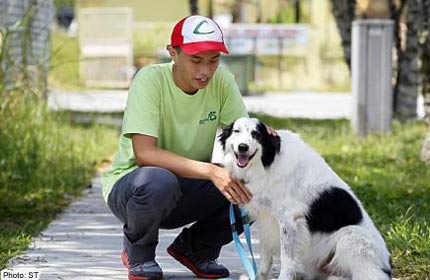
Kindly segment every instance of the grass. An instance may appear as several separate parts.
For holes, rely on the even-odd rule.
[[[0,104],[2,108],[0,112],[0,146],[0,269],[6,266],[7,260],[23,251],[29,244],[32,236],[36,235],[47,226],[52,219],[75,197],[79,195],[82,189],[88,185],[97,168],[102,164],[105,159],[114,153],[117,143],[118,129],[110,127],[92,124],[81,125],[73,124],[67,114],[49,112],[43,102],[25,97],[20,100],[18,93],[13,102],[9,102],[0,95]]]
[[[364,139],[356,138],[350,128],[349,121],[345,120],[325,120],[279,119],[261,115],[256,115],[275,128],[288,128],[301,134],[304,139],[320,153],[332,167],[355,191],[384,237],[391,253],[395,277],[403,279],[430,279],[430,225],[429,221],[430,213],[430,168],[418,159],[425,130],[424,122],[417,121],[404,124],[394,122],[391,135],[374,135]]]
[[[65,90],[76,90],[83,89],[80,83],[79,70],[80,55],[79,46],[77,38],[70,38],[64,31],[58,30],[52,33],[51,38],[52,50],[51,65],[48,77],[49,84],[51,88],[59,88]]]
[[[15,64],[10,55],[14,50],[8,42],[9,36],[18,29],[29,30],[28,20],[16,22],[13,28],[6,29],[0,38],[0,61],[2,65],[0,73],[0,269],[6,267],[8,260],[21,252],[29,245],[31,238],[41,232],[58,213],[89,184],[90,180],[105,158],[113,154],[117,145],[118,129],[91,123],[84,125],[73,124],[69,114],[50,112],[42,93],[44,88],[43,78],[34,81],[29,78],[40,65]],[[78,52],[76,40],[70,39],[64,34],[58,34],[53,39],[54,49],[51,70],[51,83],[57,82],[64,87],[77,85],[78,76],[77,65]],[[16,68],[20,72],[13,79],[14,84],[7,90],[5,86],[4,73]],[[30,50],[27,40],[23,44],[24,53]],[[25,16],[31,15],[32,7]],[[73,67],[66,67],[70,62]]]

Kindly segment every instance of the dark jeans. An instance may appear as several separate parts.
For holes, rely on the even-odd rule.
[[[124,244],[130,263],[153,260],[158,242],[159,229],[173,229],[195,222],[189,229],[185,228],[180,235],[182,240],[186,240],[194,255],[204,260],[216,259],[220,253],[221,247],[232,240],[229,219],[229,203],[211,181],[178,177],[166,169],[155,167],[140,167],[126,175],[117,181],[108,197],[108,206],[116,217],[123,223]]]

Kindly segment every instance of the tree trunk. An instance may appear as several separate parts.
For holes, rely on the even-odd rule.
[[[345,60],[350,70],[351,70],[351,36],[352,22],[355,18],[355,10],[356,0],[332,0],[332,12],[334,16],[341,38],[344,55]]]
[[[190,11],[191,15],[195,15],[199,14],[198,7],[198,0],[189,0]]]
[[[426,135],[424,138],[421,150],[420,159],[427,164],[430,164],[430,17],[430,0],[422,0],[423,8],[422,6],[423,13],[423,17],[425,21],[423,25],[424,26],[423,35],[424,35],[421,42],[421,63],[422,85],[422,92],[424,103],[424,109],[426,125]]]
[[[41,0],[9,1],[1,0],[1,15],[0,26],[4,33],[3,44],[0,56],[0,66],[2,69],[0,74],[3,85],[3,90],[11,92],[15,90],[24,90],[27,95],[47,97],[47,77],[49,68],[50,50],[50,27],[54,14],[54,5],[53,0]]]
[[[407,27],[406,40],[406,45],[404,50],[399,50],[398,63],[398,76],[394,91],[394,113],[396,117],[403,121],[412,118],[416,118],[416,106],[419,82],[420,82],[420,72],[418,67],[419,55],[419,35],[422,24],[421,0],[410,0],[407,5],[407,14],[406,23]]]
[[[395,54],[397,57],[401,49],[401,23],[400,19],[403,13],[405,5],[407,1],[408,0],[401,0],[400,5],[397,7],[395,4],[395,0],[388,0],[388,4],[390,13],[390,17],[392,21],[393,19],[394,25]],[[397,61],[394,61],[395,73],[397,73]],[[394,76],[396,76],[396,80],[395,84],[397,84],[397,75]]]
[[[425,162],[426,164],[430,164],[430,91],[427,87],[427,91],[425,96],[424,97],[424,110],[426,115],[425,115],[427,130],[426,135],[424,138],[423,146],[421,148],[421,160]]]
[[[233,6],[232,13],[233,18],[233,22],[236,23],[246,22],[246,0],[236,0]]]
[[[293,3],[294,1],[295,17],[295,22],[296,24],[300,23],[300,19],[301,15],[300,10],[300,0],[294,0]]]

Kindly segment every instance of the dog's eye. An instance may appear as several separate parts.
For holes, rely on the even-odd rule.
[[[236,130],[238,129],[232,131],[235,133],[240,133],[240,130]]]
[[[257,140],[261,140],[262,136],[261,135],[258,131],[252,131],[251,134],[252,137]]]

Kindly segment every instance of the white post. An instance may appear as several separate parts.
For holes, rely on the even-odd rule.
[[[353,22],[352,37],[352,95],[353,99],[352,122],[355,132],[358,136],[363,137],[373,132],[389,132],[391,129],[392,107],[392,58],[393,36],[393,21],[389,20],[357,20]]]

